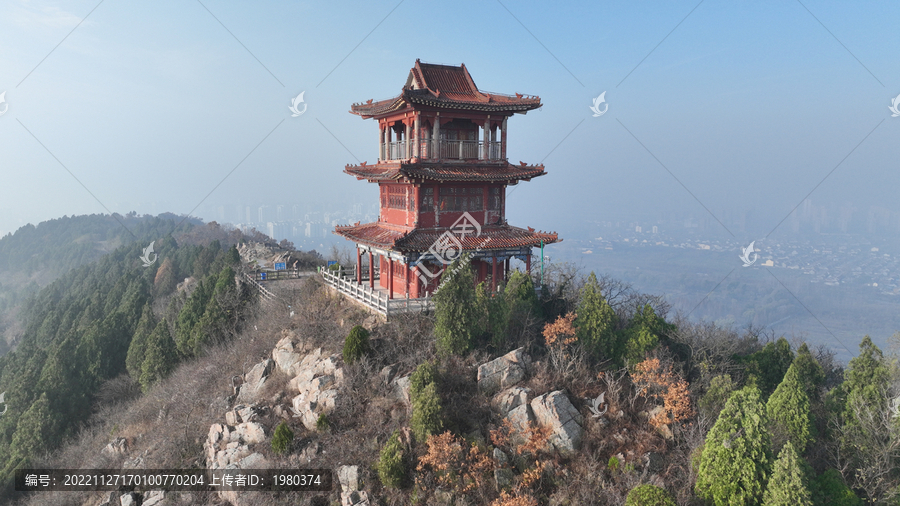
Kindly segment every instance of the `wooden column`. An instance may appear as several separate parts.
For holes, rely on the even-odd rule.
[[[505,282],[508,278],[508,276],[510,269],[510,265],[511,257],[508,257],[505,262],[505,267],[504,272],[503,279]]]
[[[387,258],[388,266],[388,283],[389,299],[393,299],[393,292],[394,294],[393,285],[394,277],[393,264],[393,260],[389,257]]]
[[[529,275],[531,272],[531,253],[530,248],[526,256],[526,271]]]
[[[441,113],[437,112],[434,120],[433,131],[433,145],[434,153],[431,158],[436,159],[441,159],[440,134],[440,114]]]
[[[369,263],[369,285],[371,289],[374,289],[374,263],[373,254],[370,249],[368,253]]]
[[[483,129],[482,140],[483,145],[482,148],[482,160],[489,160],[490,128],[490,116],[489,116],[485,121]]]
[[[379,132],[379,160],[385,160],[386,158],[385,153],[386,133],[383,125],[380,125]]]
[[[407,159],[411,157],[410,135],[411,127],[407,122],[405,130],[405,135],[404,139],[405,143],[404,151],[405,151],[403,158]]]
[[[420,117],[419,113],[416,113],[414,122],[413,135],[412,141],[413,145],[412,147],[413,151],[411,157],[414,158],[418,158],[421,156],[419,147],[420,129]]]
[[[491,291],[492,295],[496,291],[497,281],[496,283],[497,277],[497,257],[493,255],[492,260],[492,268]]]
[[[507,157],[507,119],[505,116],[501,124],[501,136],[500,134],[501,149],[500,158],[504,161]]]
[[[361,283],[361,251],[359,247],[357,247],[357,265],[356,272],[357,284],[360,285]]]

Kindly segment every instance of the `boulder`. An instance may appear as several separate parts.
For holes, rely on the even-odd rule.
[[[150,491],[144,494],[143,500],[140,506],[162,506],[165,501],[165,492],[161,490],[153,490],[155,491]]]
[[[137,506],[140,502],[140,495],[134,492],[130,492],[120,496],[119,500],[121,506]]]
[[[254,444],[264,442],[266,438],[266,435],[263,426],[255,422],[246,422],[235,426],[235,433],[237,436],[239,442],[246,444]],[[232,441],[234,441],[234,436],[232,436]]]
[[[370,506],[370,501],[367,492],[363,491],[351,491],[353,492],[341,493],[341,502],[342,506]]]
[[[530,404],[522,404],[510,410],[505,419],[509,420],[514,431],[510,438],[510,442],[514,445],[519,445],[525,442],[524,435],[527,429],[534,421],[534,417]]]
[[[566,395],[561,391],[556,391],[534,398],[530,405],[536,421],[540,426],[549,426],[552,430],[549,441],[550,444],[562,452],[570,452],[580,447],[583,433],[583,417],[571,403]]]
[[[502,391],[493,398],[491,404],[494,409],[498,411],[501,417],[505,417],[511,410],[521,405],[526,404],[531,393],[531,389],[519,387],[511,387]]]
[[[358,466],[344,465],[338,468],[338,478],[342,492],[347,492],[359,490],[359,470]]]
[[[272,355],[273,359],[279,370],[291,376],[296,376],[299,372],[299,365],[303,358],[300,348],[300,344],[297,337],[293,333],[289,333],[278,342],[273,350]]]
[[[393,380],[393,398],[405,402],[407,405],[411,405],[410,396],[410,391],[411,381],[410,376],[407,375]]]
[[[486,394],[491,395],[504,388],[509,387],[521,381],[526,377],[527,369],[531,361],[530,357],[524,352],[524,348],[518,348],[496,359],[479,366],[477,377],[479,389]]]
[[[275,363],[272,359],[266,359],[253,367],[245,376],[245,382],[241,385],[238,397],[239,400],[246,402],[255,400],[256,396],[271,373],[274,369]]]
[[[340,359],[338,355],[322,356],[322,349],[318,348],[301,359],[298,367],[299,373],[289,383],[290,388],[295,390],[299,393],[292,399],[292,410],[295,416],[300,417],[305,427],[309,430],[315,430],[317,421],[320,415],[330,413],[335,407],[339,393],[339,388],[343,381],[343,370],[338,367]]]
[[[112,441],[105,446],[101,451],[102,454],[112,457],[122,455],[126,452],[127,442],[124,437],[117,437]]]
[[[399,368],[399,364],[395,363],[384,367],[380,370],[379,376],[383,385],[390,385],[393,379],[395,378]]]

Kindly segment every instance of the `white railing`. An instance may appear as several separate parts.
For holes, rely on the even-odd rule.
[[[399,299],[390,299],[386,293],[372,288],[367,284],[356,284],[355,279],[355,267],[348,270],[351,276],[344,276],[344,270],[333,271],[322,269],[323,280],[331,286],[340,292],[354,299],[368,307],[388,317],[392,314],[424,311],[433,307],[433,301],[431,297],[427,296],[423,298],[411,299],[407,297]]]
[[[248,282],[256,288],[259,292],[261,297],[270,300],[276,299],[276,296],[259,283],[255,278],[245,273],[245,276]]]
[[[408,158],[418,158],[429,159],[436,152],[432,147],[432,141],[422,139],[419,143],[419,149],[417,154],[414,143],[409,149],[409,157],[407,150],[407,141],[398,141],[380,145],[379,155],[381,160],[404,160]],[[474,159],[485,160],[484,141],[470,140],[440,140],[440,159]],[[501,142],[488,142],[487,160],[501,160]]]

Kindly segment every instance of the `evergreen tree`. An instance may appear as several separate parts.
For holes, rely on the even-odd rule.
[[[395,430],[381,451],[379,460],[376,466],[381,484],[388,488],[398,488],[402,486],[407,478],[407,464],[403,447],[399,440],[399,432]]]
[[[829,468],[815,479],[811,485],[811,492],[814,506],[862,506],[862,502],[857,496],[845,483],[839,472],[835,469]]]
[[[798,369],[798,377],[802,383],[811,402],[816,402],[821,399],[820,388],[824,383],[826,378],[824,370],[810,351],[807,344],[803,343],[798,349],[792,364]]]
[[[161,320],[156,327],[148,340],[140,380],[142,388],[145,392],[156,382],[166,377],[175,368],[178,356],[176,348],[169,331],[168,325],[165,320]]]
[[[485,282],[481,282],[476,288],[476,303],[482,318],[477,327],[481,333],[495,349],[501,349],[505,346],[509,324],[510,313],[505,297],[498,294],[493,296],[490,294]]]
[[[761,350],[744,359],[751,382],[756,384],[760,390],[763,399],[767,399],[782,380],[793,360],[794,356],[789,344],[783,336],[776,341],[767,343]]]
[[[775,462],[773,472],[764,495],[763,506],[814,506],[812,501],[802,460],[791,441],[787,441]]]
[[[178,280],[174,264],[170,257],[166,257],[162,262],[157,271],[154,281],[154,293],[158,296],[166,295],[174,291],[177,286]]]
[[[657,346],[662,335],[674,327],[666,323],[663,318],[658,317],[650,304],[645,304],[637,312],[624,330],[622,340],[624,344],[624,357],[628,364],[636,364],[644,360],[646,354]]]
[[[144,360],[147,341],[155,328],[157,323],[151,307],[148,302],[144,307],[136,329],[129,346],[126,358],[126,368],[132,379],[139,380],[142,370],[142,365]]]
[[[719,506],[738,506],[758,504],[762,498],[770,470],[771,453],[765,408],[760,399],[759,390],[752,385],[733,392],[709,433],[701,455],[696,487],[697,494]]]
[[[424,443],[429,436],[440,433],[443,429],[443,421],[441,415],[441,403],[434,383],[428,383],[412,402],[412,415],[410,421],[410,426],[417,442]]]
[[[289,451],[293,442],[294,437],[294,433],[287,425],[285,421],[282,421],[277,427],[273,435],[271,444],[273,451],[277,454],[283,454]]]
[[[801,453],[805,451],[807,444],[811,441],[813,429],[810,410],[810,401],[807,395],[805,387],[800,377],[800,369],[796,364],[792,364],[789,368],[783,379],[769,399],[766,405],[766,409],[772,431],[774,449],[778,450],[785,441],[790,441],[795,449]]]
[[[587,351],[596,357],[603,356],[620,364],[623,352],[616,333],[616,314],[603,295],[598,281],[595,274],[591,272],[582,290],[578,307],[576,312],[577,316],[575,322],[578,338]]]
[[[352,328],[345,341],[342,353],[344,363],[351,364],[366,354],[370,352],[369,341],[369,332],[363,326],[357,325]]]
[[[435,324],[434,331],[439,351],[446,354],[462,354],[472,348],[476,337],[481,334],[480,322],[483,316],[476,300],[474,284],[474,272],[466,256],[453,262],[443,274],[439,288],[434,294],[435,316]]]
[[[19,419],[15,433],[12,438],[12,449],[18,459],[26,459],[54,447],[58,442],[58,430],[57,426],[58,416],[52,411],[47,393],[42,393],[40,397],[23,413]]]
[[[625,506],[676,506],[676,503],[672,496],[663,488],[649,484],[644,484],[636,487],[631,490],[626,497]]]

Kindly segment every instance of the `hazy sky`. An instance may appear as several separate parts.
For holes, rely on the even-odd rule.
[[[811,197],[816,203],[876,204],[898,210],[900,120],[887,109],[900,93],[900,2],[753,1],[599,2],[396,2],[224,2],[220,0],[140,2],[8,0],[0,4],[0,93],[6,91],[0,119],[0,234],[20,225],[65,215],[114,211],[189,213],[206,198],[204,206],[264,201],[299,202],[377,197],[373,187],[341,172],[345,164],[377,160],[375,123],[347,113],[351,103],[397,95],[415,61],[467,65],[479,87],[490,92],[539,94],[545,107],[510,120],[510,161],[544,162],[549,175],[521,185],[509,196],[510,223],[564,231],[591,220],[653,212],[751,212],[772,221],[755,232],[762,236],[819,184]],[[292,118],[287,106],[302,91],[308,108],[304,115]],[[605,91],[609,110],[601,117],[591,116],[592,99]]]

